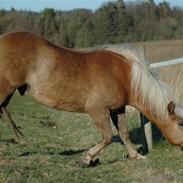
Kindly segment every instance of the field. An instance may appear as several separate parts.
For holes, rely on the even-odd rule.
[[[155,141],[154,150],[148,154],[146,160],[132,160],[127,157],[127,152],[124,145],[121,144],[114,128],[114,143],[104,149],[98,157],[100,158],[100,163],[98,166],[89,168],[80,168],[79,163],[80,158],[85,149],[95,144],[100,137],[95,128],[90,117],[86,115],[63,112],[53,110],[40,105],[28,97],[20,97],[16,93],[9,107],[13,113],[13,117],[26,136],[27,142],[16,139],[13,133],[2,120],[0,126],[0,183],[60,183],[64,182],[71,183],[94,183],[98,182],[105,183],[139,183],[143,182],[152,183],[183,183],[183,152],[178,148],[168,144],[163,138]],[[129,129],[132,138],[137,148],[141,147],[141,142],[139,126],[137,114],[128,114]]]
[[[145,57],[150,63],[159,62],[167,60],[175,59],[176,58],[183,57],[183,51],[182,53],[183,48],[183,44],[182,40],[161,40],[157,41],[150,41],[144,42],[130,43],[131,45],[136,47],[145,53]]]
[[[159,77],[171,87],[176,98],[181,105],[183,105],[183,95],[182,91],[183,85],[183,71],[182,73],[183,68],[183,64],[181,63],[182,64],[177,64],[169,66],[158,68],[155,69],[155,72],[158,73]]]

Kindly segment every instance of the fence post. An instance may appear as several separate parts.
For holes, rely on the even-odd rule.
[[[141,128],[142,137],[143,141],[142,139],[143,145],[143,149],[145,153],[147,153],[151,151],[152,151],[153,147],[152,131],[152,126],[150,121],[149,123],[149,120],[141,113],[140,112]],[[146,50],[145,45],[142,45],[142,50],[140,51],[142,58],[144,58],[145,61],[146,59],[145,52]]]
[[[142,137],[142,141],[144,153],[148,153],[148,152],[152,151],[153,147],[152,131],[151,121],[150,123],[149,120],[141,113],[140,113],[141,129]]]

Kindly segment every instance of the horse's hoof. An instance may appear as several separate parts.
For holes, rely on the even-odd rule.
[[[140,154],[138,152],[135,157],[134,158],[134,159],[139,160],[145,160],[146,158],[147,157]]]
[[[95,161],[91,161],[89,166],[91,167],[95,167],[101,164],[99,160],[99,159],[98,157]]]
[[[80,167],[83,168],[88,168],[90,166],[90,162],[89,164],[81,159],[80,162]]]
[[[100,164],[101,164],[98,158],[94,161],[91,160],[89,164],[86,162],[82,160],[80,162],[80,167],[82,168],[95,167]]]
[[[142,159],[143,160],[147,159],[146,156],[142,155],[139,154],[137,157],[137,159]]]

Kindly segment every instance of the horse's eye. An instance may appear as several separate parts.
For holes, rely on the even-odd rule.
[[[181,127],[183,127],[183,121],[179,121],[181,122],[178,122],[178,125]]]

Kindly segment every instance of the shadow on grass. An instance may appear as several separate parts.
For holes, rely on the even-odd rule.
[[[87,149],[74,150],[70,149],[72,150],[66,150],[57,154],[65,156],[70,156],[78,154],[80,154],[86,151]]]
[[[136,145],[139,144],[143,145],[138,149],[137,150],[139,153],[144,155],[148,153],[147,146],[147,142],[145,137],[144,130],[141,128],[135,128],[129,132],[131,142]],[[153,123],[152,126],[152,133],[153,143],[158,143],[160,141],[164,140],[164,138],[159,130]],[[121,139],[118,135],[114,136],[113,137],[113,142],[115,142],[120,143],[124,145],[123,141]]]
[[[4,139],[0,140],[1,143],[5,143],[6,145],[11,144],[18,144],[18,140],[17,142],[14,138],[9,138],[11,139]]]
[[[143,142],[143,138],[144,138],[142,133],[142,129],[140,128],[134,128],[133,130],[129,132],[131,142],[135,144],[135,145],[140,144],[144,143]],[[152,129],[153,141],[157,142],[163,139],[164,139],[164,138],[161,133],[156,127],[156,126],[152,124]],[[114,136],[113,137],[113,142],[115,142],[120,143],[124,145],[124,144],[119,136],[120,135],[116,135]]]
[[[83,153],[83,152],[87,150],[87,149],[72,150],[71,148],[71,150],[67,150],[62,152],[41,152],[43,153],[39,152],[35,152],[35,151],[33,152],[27,151],[20,154],[19,155],[20,157],[24,157],[38,154],[51,155],[55,155],[66,156],[70,156]]]

